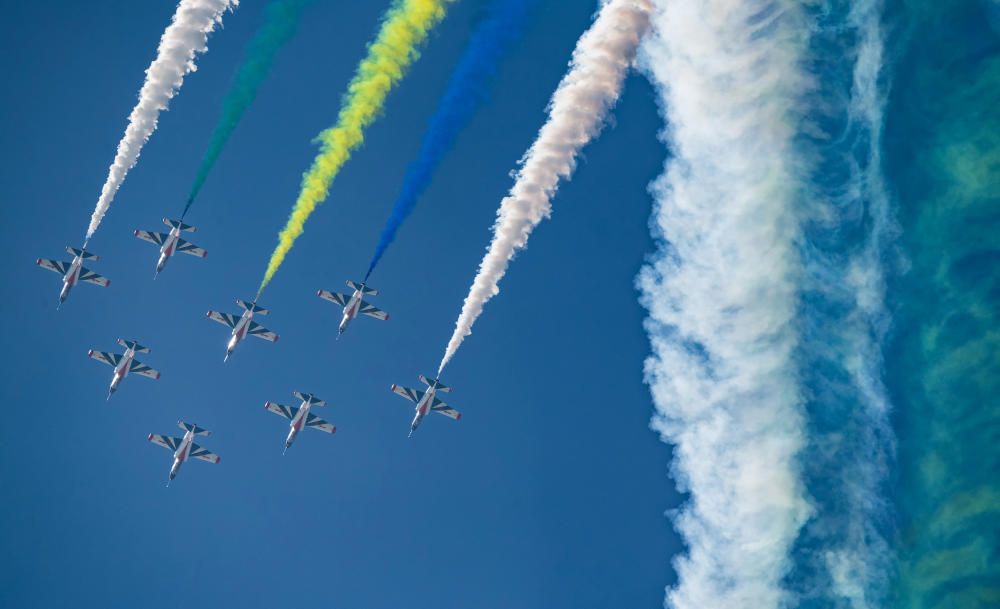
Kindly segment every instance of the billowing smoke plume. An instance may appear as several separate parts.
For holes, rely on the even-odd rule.
[[[667,606],[675,608],[738,607],[777,609],[789,601],[782,580],[791,569],[790,550],[811,511],[796,459],[806,444],[803,399],[794,357],[799,344],[795,321],[801,272],[795,246],[802,233],[795,211],[806,169],[795,145],[801,118],[796,104],[810,84],[802,64],[808,41],[808,25],[799,2],[776,0],[725,2],[706,0],[665,0],[653,21],[654,32],[643,46],[643,63],[659,93],[666,122],[665,138],[672,153],[665,174],[652,186],[655,202],[653,225],[662,249],[639,276],[652,350],[645,369],[658,413],[652,426],[675,447],[674,479],[692,497],[674,521],[689,550],[675,561],[678,583],[668,592]]]
[[[185,216],[212,169],[221,152],[246,110],[256,97],[259,86],[267,75],[277,52],[295,33],[302,11],[313,0],[274,0],[265,8],[265,22],[250,43],[247,54],[224,101],[220,119],[211,135],[209,143],[195,177],[182,216]]]
[[[451,77],[446,91],[435,113],[430,120],[416,160],[408,168],[403,185],[381,234],[365,277],[366,281],[395,237],[397,230],[413,209],[430,182],[435,170],[459,133],[488,94],[487,83],[495,72],[498,61],[518,37],[528,6],[533,0],[494,0],[488,18],[476,31]]]
[[[533,228],[551,213],[551,198],[556,192],[560,179],[569,177],[574,169],[577,154],[603,127],[609,110],[618,99],[626,73],[632,63],[637,46],[648,25],[651,0],[611,0],[602,7],[594,23],[578,42],[568,72],[561,81],[550,102],[548,119],[522,160],[515,184],[501,203],[494,228],[494,236],[469,292],[439,368],[438,375],[471,330],[487,301],[499,292],[498,285],[516,251],[524,247]]]
[[[118,146],[117,152],[93,214],[87,232],[88,241],[96,231],[129,170],[136,164],[143,146],[156,128],[159,113],[167,108],[169,101],[181,86],[185,75],[197,68],[194,61],[196,55],[207,50],[207,38],[221,19],[224,11],[237,5],[239,0],[181,0],[169,25],[161,38],[156,58],[146,71],[146,78],[139,95],[139,102],[131,112],[125,134]]]
[[[698,0],[664,0],[642,54],[643,64],[660,93],[670,157],[664,174],[652,187],[656,205],[652,224],[661,247],[639,278],[652,350],[645,369],[657,410],[652,426],[675,448],[674,477],[691,498],[674,520],[689,549],[675,561],[678,581],[666,597],[672,608],[830,606],[858,609],[881,606],[886,596],[889,564],[884,493],[892,445],[888,422],[889,405],[881,379],[881,343],[885,328],[882,252],[891,229],[879,158],[882,122],[880,4],[875,0],[815,5],[783,0],[732,3]]]

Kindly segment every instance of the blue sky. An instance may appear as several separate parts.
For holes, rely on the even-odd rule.
[[[345,278],[360,279],[426,122],[486,2],[462,0],[439,28],[317,213],[261,301],[281,342],[248,341],[223,365],[227,330],[203,317],[208,308],[234,312],[233,298],[251,298],[315,149],[309,140],[334,121],[341,95],[387,2],[318,1],[283,52],[188,216],[210,257],[174,259],[154,283],[155,247],[133,238],[132,229],[161,230],[160,217],[179,215],[227,86],[262,15],[264,2],[247,0],[218,30],[126,181],[89,248],[103,258],[89,267],[113,280],[109,289],[80,285],[57,313],[58,277],[34,266],[35,257],[61,258],[63,246],[79,244],[141,81],[175,5],[97,0],[87,3],[20,3],[3,8],[0,64],[9,82],[0,101],[8,272],[3,289],[7,349],[1,393],[9,414],[0,434],[0,470],[6,494],[0,513],[5,564],[0,577],[0,604],[7,606],[236,606],[447,607],[658,606],[672,577],[669,562],[679,545],[663,512],[679,502],[668,476],[669,450],[647,426],[652,407],[641,369],[648,349],[632,279],[652,247],[647,226],[650,202],[646,187],[664,163],[653,91],[637,73],[630,77],[610,128],[586,150],[576,177],[559,191],[552,220],[540,226],[444,376],[462,421],[433,417],[408,441],[411,405],[387,390],[392,382],[415,386],[417,373],[433,374],[484,249],[498,202],[512,184],[508,174],[533,139],[577,37],[589,24],[594,3],[540,2],[522,39],[498,71],[491,100],[473,119],[371,280],[391,321],[359,320],[335,343],[339,310],[314,296],[318,288],[342,290]],[[321,414],[339,427],[335,437],[306,432],[282,458],[286,422],[262,409],[265,400],[293,404],[292,390],[312,391],[333,405]],[[202,444],[223,456],[222,464],[188,463],[170,489],[163,488],[171,454],[145,441],[148,432],[179,435],[178,418],[214,431]],[[85,357],[87,349],[114,350],[116,337],[137,339],[154,350],[142,360],[164,373],[159,381],[130,377],[110,402],[104,400],[111,369]]]

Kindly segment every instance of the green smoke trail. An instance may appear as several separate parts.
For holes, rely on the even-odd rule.
[[[914,24],[902,48],[893,79],[893,98],[888,115],[888,171],[897,186],[902,242],[910,267],[898,280],[896,338],[887,359],[889,379],[897,409],[898,460],[899,564],[895,606],[901,609],[982,609],[1000,606],[1000,272],[1000,92],[1000,3],[977,0],[913,0],[903,3],[901,22]]]
[[[223,103],[222,114],[213,132],[192,186],[182,217],[187,213],[229,138],[235,129],[245,111],[256,97],[259,86],[269,71],[278,50],[294,35],[302,10],[313,0],[274,0],[265,8],[265,22],[249,45],[246,58],[237,73],[234,82]]]

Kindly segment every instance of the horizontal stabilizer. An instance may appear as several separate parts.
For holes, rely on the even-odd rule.
[[[192,232],[196,232],[198,228],[184,223],[180,221],[163,218],[163,222],[164,224],[173,228],[177,228],[182,231]]]
[[[126,340],[119,338],[116,343],[126,348],[132,348],[135,352],[140,353],[149,353],[151,352],[150,348],[144,346],[135,341],[131,340]]]
[[[178,427],[187,431],[189,431],[196,435],[206,436],[210,436],[211,432],[194,424],[187,423],[183,421],[178,421]]]
[[[350,280],[347,280],[346,283],[349,288],[356,290],[360,290],[364,294],[374,296],[378,296],[378,290],[374,289],[368,287],[363,284],[358,284]]]
[[[295,391],[294,390],[293,394],[296,398],[302,401],[307,402],[311,405],[316,406],[327,406],[327,403],[323,400],[312,394]]]
[[[73,247],[67,246],[66,251],[70,254],[74,256],[79,256],[85,260],[99,261],[99,256],[90,253],[83,249],[78,249]]]
[[[437,391],[444,393],[450,393],[451,388],[442,384],[435,379],[431,380],[427,377],[423,375],[419,375],[419,380],[430,387],[432,386],[436,388]]]
[[[241,299],[236,299],[236,304],[242,308],[247,311],[252,311],[254,314],[265,315],[269,314],[269,310],[263,308],[255,303],[248,303]]]

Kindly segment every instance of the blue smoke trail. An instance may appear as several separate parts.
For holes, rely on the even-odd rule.
[[[414,208],[418,198],[426,189],[436,168],[478,106],[488,96],[487,83],[495,72],[500,59],[518,38],[528,7],[536,0],[495,0],[490,9],[489,16],[474,33],[467,49],[453,73],[437,110],[430,120],[417,158],[408,168],[403,185],[381,234],[365,277],[366,281],[395,237],[398,229]]]

